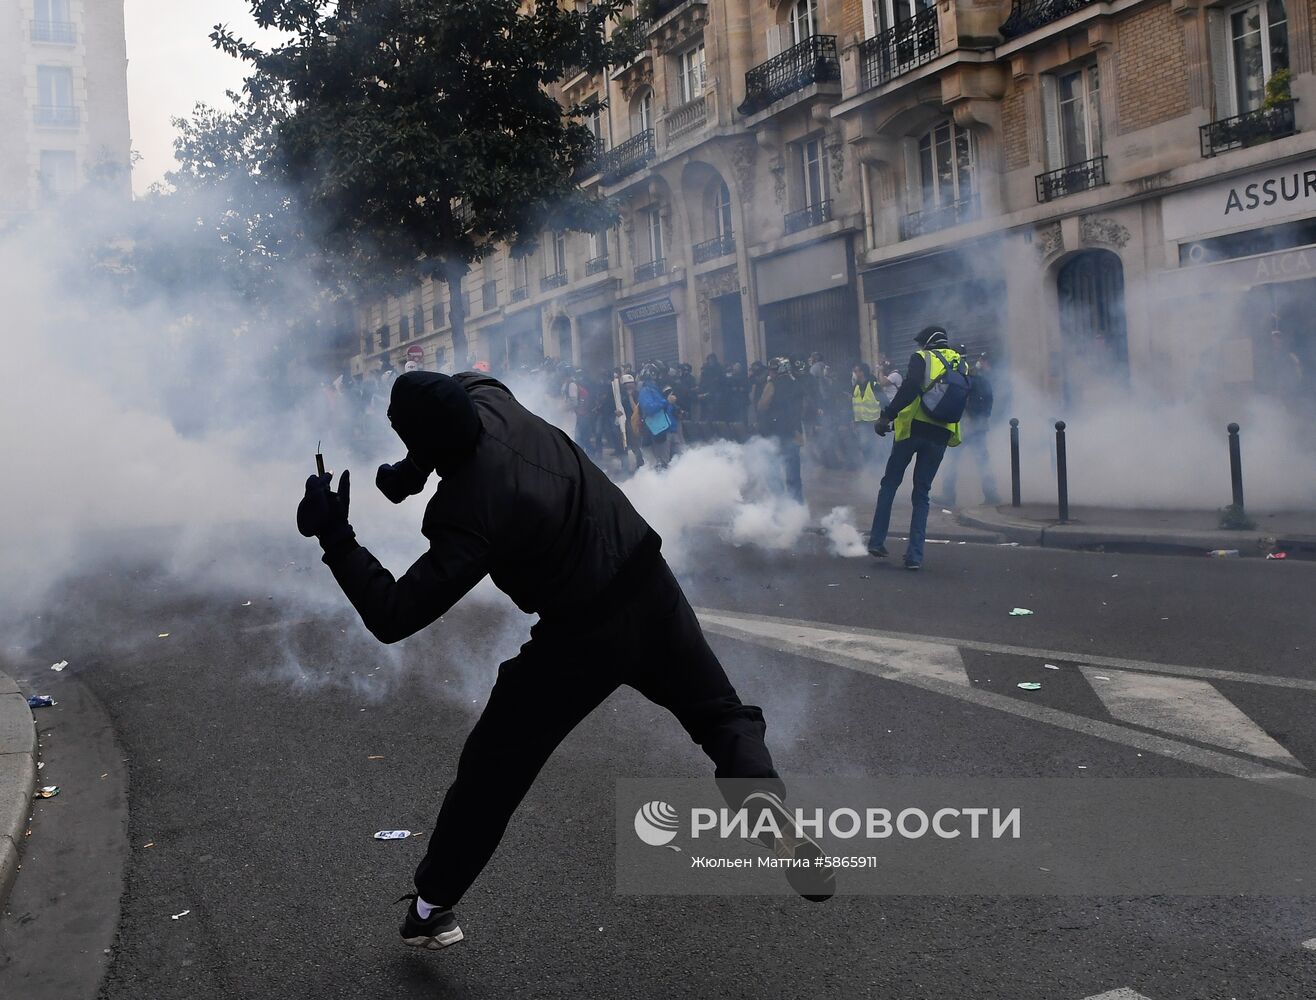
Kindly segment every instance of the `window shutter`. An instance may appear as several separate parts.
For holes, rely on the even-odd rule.
[[[1234,97],[1231,86],[1230,61],[1227,14],[1223,10],[1209,9],[1207,15],[1209,53],[1212,81],[1212,119],[1217,120],[1229,117],[1234,113]]]
[[[920,210],[923,205],[923,195],[921,181],[918,146],[918,139],[909,138],[902,141],[904,157],[905,181],[905,188],[906,192],[904,213],[908,214]]]
[[[1041,76],[1041,92],[1044,133],[1044,161],[1047,171],[1055,170],[1065,166],[1060,136],[1057,79],[1050,74]]]

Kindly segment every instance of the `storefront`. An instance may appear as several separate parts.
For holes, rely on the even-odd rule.
[[[504,321],[501,328],[504,354],[501,359],[505,362],[506,370],[510,372],[539,365],[544,359],[543,333],[541,311],[537,306],[510,314]]]
[[[900,365],[915,348],[914,335],[928,325],[939,324],[947,328],[952,345],[966,347],[969,356],[1002,354],[1007,311],[1006,284],[999,267],[1000,253],[989,243],[984,243],[884,265],[863,272],[864,299],[876,307],[879,345],[884,356]]]
[[[1263,395],[1293,395],[1316,368],[1316,159],[1259,171],[1168,196],[1162,200],[1162,219],[1167,258],[1178,265],[1160,275],[1160,322],[1176,332],[1175,345],[1189,361],[1191,381],[1246,386]]]
[[[679,331],[677,311],[670,292],[660,297],[618,309],[618,316],[629,332],[630,346],[629,360],[638,367],[651,360],[661,360],[673,366],[679,361]]]
[[[804,358],[817,351],[830,361],[848,366],[861,357],[858,307],[853,284],[854,266],[848,238],[840,237],[758,261],[756,265],[759,316],[763,331],[765,358],[784,356]]]

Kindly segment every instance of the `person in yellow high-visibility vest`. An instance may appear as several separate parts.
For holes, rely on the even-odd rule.
[[[903,383],[890,403],[883,410],[873,429],[882,437],[894,427],[895,439],[880,487],[868,545],[869,554],[882,558],[889,554],[885,546],[894,499],[910,461],[915,462],[912,492],[913,510],[904,561],[905,569],[918,570],[922,566],[932,484],[947,448],[960,444],[959,424],[936,421],[922,407],[922,391],[933,383],[948,366],[957,366],[961,363],[960,354],[950,349],[946,328],[934,324],[920,331],[914,339],[919,348],[912,356]]]

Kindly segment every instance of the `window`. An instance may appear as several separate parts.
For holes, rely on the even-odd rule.
[[[720,181],[714,196],[715,226],[715,235],[723,239],[733,237],[733,227],[731,209],[731,198],[729,189],[725,181]]]
[[[431,311],[431,318],[433,327],[436,331],[444,326],[445,318],[444,305],[442,301],[438,299],[436,290],[436,300]]]
[[[1091,64],[1081,69],[1042,78],[1044,110],[1046,121],[1047,157],[1048,168],[1053,170],[1086,162],[1103,156],[1103,141],[1100,108],[1100,79],[1098,65]]]
[[[705,72],[705,45],[701,41],[697,46],[681,54],[679,58],[680,68],[679,82],[680,86],[680,100],[683,105],[703,95]]]
[[[947,120],[922,137],[918,143],[919,178],[921,190],[922,209],[926,211],[970,200],[974,192],[974,161],[972,135]]]
[[[800,150],[802,165],[804,207],[810,210],[817,207],[828,200],[827,168],[825,149],[821,138],[814,138],[800,144]]]
[[[554,274],[565,274],[567,269],[567,261],[566,238],[564,232],[558,231],[553,234],[552,243],[552,262]]]
[[[57,109],[68,109],[73,107],[73,85],[71,68],[65,67],[39,66],[37,70],[38,88],[38,105],[44,108]]]
[[[650,261],[657,262],[664,258],[664,247],[661,211],[660,206],[655,205],[646,210],[646,219],[650,256]]]
[[[399,319],[398,328],[399,342],[403,342],[409,339],[411,335],[410,320],[408,316],[404,314]]]
[[[587,119],[587,124],[596,141],[596,145],[601,149],[604,148],[604,137],[605,139],[603,113],[601,106],[595,108]],[[594,95],[595,100],[598,95]]]
[[[70,4],[69,0],[35,0],[34,10],[35,20],[39,22],[50,23],[66,23],[71,22]]]
[[[589,255],[590,261],[608,257],[607,230],[605,229],[595,232],[591,232],[588,237],[589,243]]]
[[[379,350],[387,350],[390,346],[390,329],[388,324],[382,324],[378,330]]]
[[[877,28],[880,31],[891,29],[901,22],[910,21],[917,13],[934,8],[934,0],[874,0]]]
[[[424,335],[424,312],[418,297],[414,305],[412,315],[412,323],[414,335],[418,337]]]
[[[512,258],[512,267],[514,287],[519,289],[528,287],[528,259],[524,256]]]
[[[818,33],[817,12],[817,0],[797,0],[790,12],[790,21],[791,35],[793,44],[798,44]]]
[[[652,112],[653,98],[652,91],[646,90],[635,101],[633,107],[633,134],[638,135],[650,129],[653,121]]]
[[[1230,81],[1230,114],[1240,114],[1260,108],[1265,98],[1265,85],[1274,73],[1289,66],[1287,23],[1287,14],[1282,0],[1263,0],[1229,10],[1227,14],[1228,58]]]
[[[40,171],[39,178],[42,200],[47,202],[52,201],[72,191],[76,184],[76,155],[71,151],[61,151],[43,150],[40,154]]]

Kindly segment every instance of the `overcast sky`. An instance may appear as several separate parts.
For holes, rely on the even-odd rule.
[[[127,45],[129,61],[129,94],[133,147],[143,158],[134,171],[134,189],[142,194],[173,166],[171,118],[188,115],[197,102],[222,106],[226,89],[240,89],[244,65],[213,48],[208,36],[216,23],[227,23],[248,39],[257,35],[247,0],[125,0]]]

